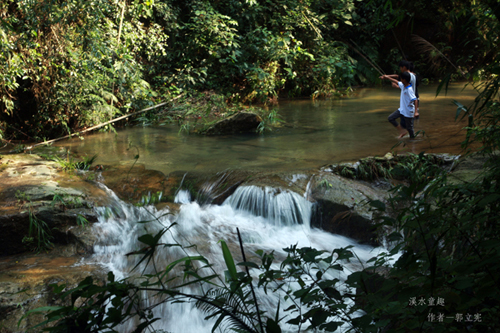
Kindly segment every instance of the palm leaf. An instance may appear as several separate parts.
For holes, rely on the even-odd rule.
[[[465,73],[460,69],[447,57],[436,47],[425,39],[417,35],[411,35],[412,42],[415,46],[420,52],[428,54],[428,57],[434,67],[439,65],[438,57],[445,59],[449,63],[459,72],[465,77]]]

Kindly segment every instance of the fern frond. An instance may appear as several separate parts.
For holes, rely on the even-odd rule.
[[[236,293],[221,289],[212,290],[207,291],[205,296],[197,299],[196,305],[199,309],[208,314],[206,319],[216,317],[218,317],[217,321],[212,330],[213,333],[219,325],[223,331],[231,330],[239,332],[251,333],[258,332],[254,327],[252,319],[255,312],[248,311],[246,299],[248,298],[249,293]]]
[[[99,93],[103,99],[104,98],[106,101],[110,101],[114,103],[118,103],[118,98],[112,93],[103,89],[102,88],[99,92]]]
[[[443,58],[465,77],[465,73],[460,69],[447,57],[436,47],[425,39],[417,35],[411,35],[412,42],[415,46],[420,52],[428,54],[428,57],[431,61],[434,66],[437,66],[438,64],[436,60],[438,56]],[[433,55],[434,52],[437,55]]]

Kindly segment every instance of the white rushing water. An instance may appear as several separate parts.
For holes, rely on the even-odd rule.
[[[236,229],[240,229],[248,260],[254,260],[259,263],[253,251],[260,249],[269,252],[274,250],[276,258],[285,258],[286,254],[282,249],[295,244],[299,247],[310,247],[331,252],[335,249],[352,245],[357,257],[364,261],[376,255],[382,249],[359,245],[354,241],[345,237],[328,233],[310,226],[312,203],[296,193],[285,190],[279,190],[268,187],[242,186],[220,206],[214,205],[201,206],[197,203],[191,201],[187,191],[179,191],[176,200],[181,205],[178,214],[173,214],[167,209],[159,211],[152,207],[138,207],[122,202],[109,190],[110,196],[114,198],[113,213],[108,209],[99,209],[100,217],[94,227],[99,239],[94,248],[95,252],[94,259],[104,265],[119,278],[133,276],[145,269],[150,272],[152,267],[147,268],[142,265],[135,273],[130,270],[138,263],[140,256],[136,255],[126,256],[126,254],[140,249],[145,246],[136,238],[147,233],[155,234],[164,228],[177,223],[162,236],[161,243],[169,244],[178,243],[186,247],[191,244],[197,244],[196,248],[171,247],[156,252],[154,262],[158,269],[162,269],[168,264],[179,258],[200,253],[212,263],[214,270],[223,276],[225,265],[219,241],[225,239],[237,262],[241,261]],[[155,316],[162,319],[154,324],[154,328],[172,332],[194,332],[198,333],[211,332],[213,322],[202,319],[207,315],[195,308],[192,303],[162,305],[155,309]],[[265,309],[274,314],[279,295],[266,295],[257,289],[259,301]],[[130,322],[119,330],[125,332],[133,330],[134,323]],[[342,272],[337,272],[339,279],[345,279],[349,272],[347,268]],[[147,223],[137,223],[143,221],[152,221]],[[354,265],[349,268],[358,269]]]

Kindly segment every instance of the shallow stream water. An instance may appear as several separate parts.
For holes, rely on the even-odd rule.
[[[147,168],[159,170],[167,174],[173,171],[217,171],[236,168],[255,169],[292,170],[315,168],[330,163],[356,160],[367,156],[384,155],[399,143],[396,130],[388,123],[387,116],[399,107],[399,90],[387,87],[359,89],[351,98],[337,100],[296,100],[280,101],[279,114],[284,121],[281,126],[263,135],[251,134],[213,137],[179,134],[177,126],[153,127],[136,126],[118,130],[118,133],[99,133],[86,136],[84,140],[74,139],[56,144],[69,148],[78,155],[98,155],[97,164],[132,164],[136,155],[140,156],[138,163],[144,163]],[[460,145],[464,138],[464,122],[455,122],[456,106],[452,103],[455,99],[467,106],[477,94],[470,88],[463,89],[464,85],[458,83],[450,86],[446,97],[443,93],[436,97],[436,86],[421,86],[420,91],[420,119],[415,121],[415,131],[422,131],[416,140],[403,139],[396,150],[417,153],[421,151],[458,154],[461,150]]]

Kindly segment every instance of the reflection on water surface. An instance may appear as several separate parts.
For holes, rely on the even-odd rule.
[[[388,123],[387,116],[399,107],[399,90],[387,87],[379,88],[360,89],[353,98],[338,100],[297,100],[280,102],[279,113],[286,123],[279,128],[261,135],[253,134],[213,137],[178,134],[178,126],[156,127],[136,127],[119,130],[118,134],[110,133],[100,133],[86,136],[85,140],[75,139],[57,144],[71,148],[74,153],[91,155],[98,153],[98,164],[132,164],[136,155],[140,155],[139,162],[152,169],[156,169],[167,173],[178,170],[220,170],[230,168],[275,169],[285,170],[313,168],[329,163],[354,160],[371,155],[383,155],[391,150],[398,142],[396,130]],[[425,86],[420,88],[421,118],[415,121],[415,131],[425,131],[425,135],[414,141],[405,140],[395,149],[400,152],[437,152],[460,153],[460,143],[464,138],[464,122],[455,123],[456,106],[451,102],[455,99],[468,106],[476,94],[471,88],[463,89],[463,84],[453,84],[446,95],[435,96],[436,86]]]

